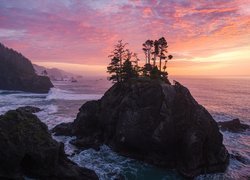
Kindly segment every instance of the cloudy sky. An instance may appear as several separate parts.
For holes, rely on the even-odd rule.
[[[244,0],[126,0],[0,0],[0,42],[7,46],[20,52],[27,57],[34,63],[50,67],[57,67],[76,72],[91,75],[105,74],[105,67],[109,62],[108,56],[114,45],[120,39],[129,43],[128,47],[133,51],[138,53],[143,62],[144,56],[142,50],[142,43],[148,39],[158,39],[163,36],[167,39],[169,46],[169,52],[175,57],[172,61],[168,63],[168,72],[173,75],[250,75],[250,0]]]

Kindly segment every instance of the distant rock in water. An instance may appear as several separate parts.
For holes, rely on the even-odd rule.
[[[56,180],[65,179],[79,180],[86,179],[99,179],[94,172],[88,169],[79,167],[66,157],[63,144],[53,140],[48,131],[47,126],[43,123],[34,115],[20,109],[8,111],[5,115],[0,115],[0,179],[24,179],[24,177],[39,179],[52,179]]]
[[[225,131],[238,132],[244,131],[250,128],[250,126],[246,124],[242,124],[238,118],[236,119],[234,119],[230,121],[220,122],[218,122],[218,124],[221,129],[221,130]]]
[[[40,93],[47,93],[53,85],[47,76],[39,76],[36,74],[34,69],[30,61],[20,53],[6,47],[0,43],[0,89],[7,90],[17,90],[29,92]]]
[[[223,137],[219,130],[218,125],[206,109],[195,101],[187,88],[178,83],[171,85],[154,80],[140,79],[125,83],[116,83],[108,90],[100,100],[86,102],[80,109],[76,119],[73,123],[65,123],[57,126],[52,130],[59,135],[73,135],[78,138],[70,142],[78,147],[87,148],[92,147],[96,149],[102,144],[107,144],[114,150],[120,154],[144,161],[151,164],[166,168],[175,168],[183,175],[187,177],[193,177],[205,173],[224,172],[228,166],[229,160],[229,154],[225,147],[222,143]]]

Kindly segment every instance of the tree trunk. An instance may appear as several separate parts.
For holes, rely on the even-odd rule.
[[[148,62],[150,65],[150,59],[151,61],[150,57],[151,59],[150,54],[150,50],[148,50]]]
[[[161,62],[162,58],[160,56],[160,60],[159,67],[160,65],[159,69],[160,67],[160,73],[161,71]]]
[[[154,53],[154,57],[153,64],[154,68],[156,65],[156,53]]]

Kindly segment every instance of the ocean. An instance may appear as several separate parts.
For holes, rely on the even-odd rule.
[[[26,93],[18,91],[0,91],[0,115],[12,109],[16,109],[17,107],[29,105],[38,107],[43,110],[35,114],[50,128],[63,122],[70,122],[74,120],[79,108],[87,101],[101,98],[105,91],[113,84],[108,82],[105,77],[85,80],[85,79],[80,80],[76,83],[61,81],[53,81],[55,87],[47,94],[40,94]],[[190,91],[194,98],[210,112],[216,121],[226,121],[238,118],[244,123],[250,125],[250,78],[220,78],[170,77],[170,81],[174,79],[189,88]],[[76,148],[68,143],[75,137],[58,136],[54,139],[65,143],[65,150],[69,158],[81,166],[86,167],[95,171],[101,180],[118,179],[122,177],[129,180],[176,180],[183,178],[173,170],[168,170],[157,168],[147,164],[128,158],[119,155],[114,152],[107,146],[103,145],[99,151],[89,149],[84,151],[78,152]],[[224,139],[224,143],[230,154],[240,157],[238,158],[231,157],[229,167],[225,173],[201,175],[195,179],[199,180],[221,179],[230,180],[242,180],[250,178],[250,131],[239,133],[226,132],[222,132]]]

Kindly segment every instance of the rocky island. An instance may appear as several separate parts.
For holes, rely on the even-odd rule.
[[[44,76],[39,76],[36,74],[34,69],[30,61],[20,53],[19,53],[12,49],[10,49],[6,47],[2,44],[0,42],[0,89],[5,90],[10,90],[23,91],[37,93],[48,93],[48,92],[53,85],[48,77]]]
[[[185,177],[192,178],[198,175],[206,173],[224,172],[229,164],[229,153],[222,143],[223,137],[216,122],[207,110],[194,99],[188,89],[175,80],[174,86],[169,82],[166,67],[167,61],[172,59],[173,55],[167,55],[167,43],[164,37],[157,40],[147,40],[143,45],[143,50],[145,54],[146,63],[143,68],[138,66],[138,57],[125,48],[126,44],[119,40],[114,49],[109,57],[111,57],[111,62],[107,68],[108,72],[112,75],[108,78],[113,81],[114,85],[108,90],[100,100],[89,101],[82,105],[76,118],[73,123],[64,123],[57,126],[52,130],[57,135],[63,135],[76,136],[76,139],[71,141],[72,144],[83,149],[92,148],[98,150],[101,145],[106,144],[119,154],[130,157],[161,167],[175,169]],[[159,65],[155,64],[159,61]]]
[[[97,149],[100,145],[105,144],[109,146],[115,151],[123,155],[131,157],[158,166],[166,168],[175,168],[183,175],[187,177],[194,177],[200,174],[207,173],[221,172],[225,171],[229,162],[229,154],[225,147],[222,143],[223,137],[219,130],[218,125],[206,109],[195,101],[187,88],[178,83],[174,85],[170,85],[157,80],[152,80],[139,79],[123,83],[116,83],[108,90],[100,100],[86,102],[80,109],[74,122],[70,123],[66,123],[56,126],[53,130],[58,135],[69,135],[78,137],[70,143],[84,149],[89,148],[93,148]]]

